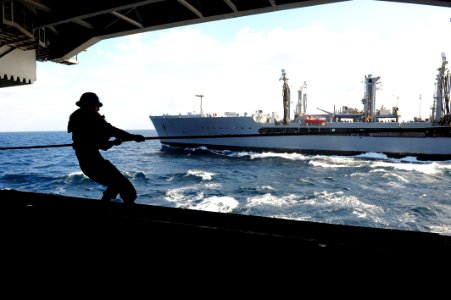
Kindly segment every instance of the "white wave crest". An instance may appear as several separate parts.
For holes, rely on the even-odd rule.
[[[266,194],[247,198],[246,202],[245,207],[254,207],[264,205],[269,205],[279,207],[283,207],[283,206],[296,204],[298,203],[299,195],[293,194],[291,194],[280,197],[275,196],[269,193]]]
[[[171,189],[166,192],[164,199],[169,202],[175,203],[176,207],[192,209],[228,213],[234,210],[240,203],[232,197],[226,196],[214,196],[206,197],[203,190],[216,188],[219,186],[210,184],[204,185],[198,185],[189,186]]]
[[[317,161],[313,160],[308,163],[316,167],[329,168],[346,168],[351,167],[350,165],[346,164],[339,164],[327,162],[321,161]]]
[[[188,208],[193,209],[206,211],[226,213],[233,211],[240,203],[232,197],[226,196],[213,196],[203,199],[201,202],[188,205]]]
[[[382,177],[387,178],[391,178],[393,177],[398,180],[396,181],[407,183],[411,182],[402,176],[394,173],[384,173]]]
[[[431,175],[439,173],[443,171],[443,165],[441,168],[439,164],[435,162],[431,163],[417,163],[419,164],[396,162],[386,162],[378,161],[372,163],[371,167],[376,168],[392,168],[397,170],[408,171],[415,171],[417,172],[426,174]]]
[[[75,172],[70,172],[64,180],[66,184],[72,184],[78,182],[82,182],[89,179],[83,172],[79,171],[73,171]]]
[[[177,206],[184,206],[186,203],[201,200],[204,196],[203,192],[197,190],[199,189],[192,186],[186,186],[188,187],[183,187],[171,189],[166,192],[164,199],[169,202],[172,202],[177,204]]]
[[[357,158],[365,158],[379,160],[386,160],[388,159],[387,155],[381,153],[371,152],[367,152],[369,153],[365,153],[358,155],[354,156]]]
[[[69,178],[72,177],[85,176],[86,177],[82,171],[73,171],[75,172],[70,172],[68,175]]]
[[[289,160],[297,161],[301,161],[309,159],[308,157],[299,153],[280,153],[268,152],[264,152],[262,153],[256,153],[250,154],[250,158],[253,159],[275,158],[281,158]]]
[[[199,177],[206,181],[211,181],[214,175],[216,175],[215,173],[199,170],[188,170],[187,173],[187,175],[190,175]]]
[[[355,196],[344,195],[342,191],[330,193],[332,192],[323,191],[315,193],[315,198],[302,203],[312,205],[314,206],[327,208],[332,207],[338,208],[336,207],[350,208],[353,214],[358,218],[362,218],[369,219],[375,222],[385,224],[386,222],[380,217],[385,213],[383,208],[373,204],[369,204],[362,201],[357,197]]]
[[[451,236],[451,225],[448,225],[444,224],[442,225],[432,225],[430,226],[431,232],[432,232],[449,236]]]
[[[273,187],[266,185],[262,186],[257,186],[256,189],[258,191],[268,190],[275,191],[275,189]]]

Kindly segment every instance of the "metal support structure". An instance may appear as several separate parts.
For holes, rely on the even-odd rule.
[[[368,122],[373,122],[377,121],[375,117],[374,117],[376,110],[376,95],[377,83],[379,82],[380,78],[381,77],[374,77],[370,74],[367,76],[365,76],[365,84],[364,97],[362,101],[364,105],[364,113],[365,121]]]
[[[447,66],[446,54],[442,52],[441,57],[442,55],[442,63],[441,67],[437,69],[439,72],[436,79],[436,91],[434,97],[435,106],[433,112],[434,113],[433,118],[435,122],[440,122],[444,116],[449,114],[449,102],[450,94],[449,96],[450,84],[450,77],[449,72]]]
[[[205,95],[200,94],[196,94],[195,96],[200,98],[200,115],[203,116],[203,107],[202,100],[204,96]]]
[[[202,18],[204,17],[202,13],[192,5],[185,0],[178,0],[179,4],[180,3],[200,18]]]
[[[303,116],[306,114],[307,102],[307,94],[305,91],[305,90],[307,87],[307,83],[304,81],[303,85],[299,88],[298,93],[298,100],[297,105],[295,111],[295,115],[298,116]]]
[[[282,69],[282,76],[279,80],[283,80],[283,94],[282,92],[283,98],[283,104],[284,112],[283,123],[287,125],[290,121],[290,88],[289,88],[287,75],[284,69]]]
[[[133,25],[139,28],[143,28],[144,26],[140,23],[120,13],[116,12],[111,12],[111,14]]]

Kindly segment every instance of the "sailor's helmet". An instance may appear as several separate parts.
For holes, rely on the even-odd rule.
[[[81,95],[80,100],[75,103],[77,106],[81,107],[92,106],[97,104],[100,107],[104,106],[103,105],[99,100],[98,96],[95,93],[91,92],[86,92]]]

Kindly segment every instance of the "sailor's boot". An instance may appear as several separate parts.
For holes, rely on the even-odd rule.
[[[118,193],[116,190],[110,187],[108,187],[104,192],[102,197],[101,200],[101,201],[105,203],[109,203],[109,202],[117,197]]]

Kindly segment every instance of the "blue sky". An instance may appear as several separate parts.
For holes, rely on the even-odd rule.
[[[124,129],[152,129],[149,114],[199,112],[199,99],[194,95],[203,94],[203,111],[212,113],[265,111],[283,114],[280,76],[281,68],[287,71],[292,93],[292,100],[296,100],[297,90],[305,80],[308,85],[308,113],[321,113],[315,108],[331,111],[344,105],[361,109],[364,75],[371,74],[381,77],[383,89],[377,95],[377,106],[384,105],[390,108],[398,104],[404,121],[420,115],[427,118],[433,98],[435,76],[441,63],[441,51],[451,55],[451,8],[362,0],[295,9],[168,29],[101,41],[78,55],[78,65],[68,66],[49,62],[37,64],[37,80],[30,86],[0,88],[0,131],[65,130],[69,114],[77,108],[74,104],[84,91],[96,91],[104,105],[101,110],[111,124]]]

